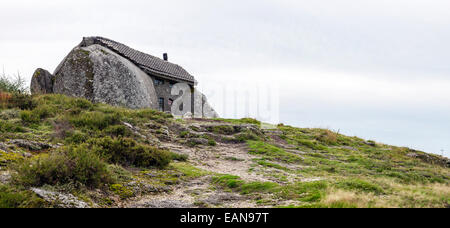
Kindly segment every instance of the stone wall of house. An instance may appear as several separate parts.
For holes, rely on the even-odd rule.
[[[159,98],[163,98],[164,100],[164,109],[163,111],[167,112],[171,112],[172,103],[171,105],[169,101],[170,100],[175,101],[181,95],[172,95],[171,92],[173,85],[177,83],[175,81],[171,81],[154,76],[150,76],[153,81],[153,82],[157,96],[158,103],[159,105]]]

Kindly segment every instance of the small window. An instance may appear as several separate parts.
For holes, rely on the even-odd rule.
[[[172,106],[173,102],[173,100],[171,99],[168,100],[168,105],[171,106]]]
[[[159,103],[159,111],[164,111],[164,98],[159,98],[158,105]]]
[[[164,83],[164,81],[159,79],[154,79],[154,83],[156,86],[159,85],[163,85]]]
[[[177,83],[172,82],[169,83],[169,88],[171,88]]]

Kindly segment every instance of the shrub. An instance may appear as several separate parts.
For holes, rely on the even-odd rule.
[[[28,94],[18,93],[14,93],[10,99],[9,99],[7,107],[10,108],[18,108],[22,110],[30,110],[34,109],[37,105],[32,98],[32,96]]]
[[[13,175],[13,180],[18,183],[28,186],[57,185],[62,185],[71,183],[84,185],[88,187],[99,187],[105,183],[112,183],[111,174],[108,169],[106,163],[102,161],[98,155],[87,147],[88,146],[84,144],[79,146],[69,146],[53,152],[49,154],[44,154],[25,161],[15,167],[17,174]]]
[[[1,75],[0,78],[0,91],[11,93],[25,93],[27,90],[27,88],[25,84],[26,83],[24,79],[19,75],[15,76],[14,78],[8,77],[5,75]]]
[[[71,99],[70,106],[84,110],[92,110],[94,106],[91,102],[86,99],[82,98],[76,98],[72,100]]]
[[[209,139],[208,141],[208,145],[211,146],[216,146],[217,144],[215,140],[213,139]]]
[[[0,108],[6,108],[9,102],[12,97],[13,96],[9,93],[5,93],[0,91]]]
[[[65,138],[65,142],[69,144],[80,144],[85,142],[89,139],[87,134],[84,133],[80,131],[76,130],[75,131],[71,131],[67,132],[67,134]]]
[[[88,141],[89,143],[98,147],[97,151],[100,154],[112,163],[116,163],[124,165],[132,165],[140,167],[164,167],[168,165],[171,159],[171,153],[165,150],[160,150],[155,147],[143,145],[137,143],[133,139],[125,138],[120,138],[114,139],[110,137],[106,137],[98,139],[93,139]]]
[[[123,168],[122,166],[112,164],[114,165],[109,165],[108,168],[113,176],[113,179],[122,182],[128,182],[132,180],[133,180],[133,174],[129,171]]]
[[[35,108],[34,108],[32,112],[36,115],[39,116],[40,119],[44,119],[50,117],[54,117],[57,112],[57,108],[55,106],[47,105],[40,105]]]
[[[93,112],[89,112],[83,113],[77,116],[71,117],[69,121],[74,125],[77,127],[81,127],[93,130],[102,130],[106,128],[111,125],[119,124],[120,122],[121,117],[119,113],[115,113],[107,114],[101,112],[95,111]]]
[[[111,136],[117,137],[121,136],[123,137],[127,136],[131,136],[131,132],[126,126],[122,125],[115,125],[107,127],[104,131],[105,133]]]
[[[14,78],[8,77],[4,75],[0,75],[0,103],[3,107],[10,108],[19,108],[23,110],[28,109],[32,109],[36,106],[31,97],[27,92],[28,88],[25,85],[25,81],[19,74]]]
[[[337,139],[338,133],[335,133],[329,130],[325,130],[316,138],[320,141],[326,144],[336,145],[335,144],[337,143]]]
[[[33,112],[28,110],[25,110],[20,113],[20,118],[22,119],[23,123],[27,125],[38,124],[40,121],[40,116]]]
[[[216,126],[211,126],[207,127],[207,129],[208,131],[213,132],[217,134],[231,135],[235,133],[236,133],[235,128],[233,126],[227,125],[218,125]]]
[[[251,118],[244,118],[240,119],[240,122],[243,123],[253,124],[260,125],[261,123],[261,122],[255,119]]]
[[[132,113],[131,114],[131,118],[138,118],[148,120],[153,120],[159,123],[164,123],[169,119],[174,117],[171,114],[165,113],[150,109],[143,109],[141,110],[136,111]]]
[[[0,120],[0,132],[4,133],[5,132],[10,132],[14,133],[15,132],[25,132],[24,128],[16,124],[11,123],[7,121]]]
[[[251,118],[234,119],[227,119],[218,118],[214,119],[217,120],[231,123],[236,124],[251,124],[260,125],[261,123],[261,122],[255,119]]]
[[[235,136],[234,137],[234,138],[236,142],[244,142],[250,140],[256,141],[261,139],[255,134],[251,132],[244,132]]]
[[[45,201],[41,199],[30,191],[21,191],[17,190],[5,185],[0,185],[0,208],[36,208],[43,207],[46,205]]]

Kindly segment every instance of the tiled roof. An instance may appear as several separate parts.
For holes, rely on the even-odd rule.
[[[159,58],[136,50],[129,47],[125,45],[109,39],[101,37],[90,37],[88,38],[84,38],[84,40],[88,39],[95,44],[98,44],[103,46],[130,60],[144,71],[150,74],[155,74],[172,79],[185,81],[191,83],[196,84],[195,78],[180,66],[169,62]]]

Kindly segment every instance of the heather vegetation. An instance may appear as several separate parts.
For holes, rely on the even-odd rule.
[[[36,188],[67,194],[93,207],[149,206],[161,195],[167,195],[181,202],[191,203],[191,207],[225,207],[242,206],[267,207],[448,207],[450,203],[450,172],[448,159],[407,148],[391,146],[355,137],[351,137],[326,129],[297,128],[280,124],[273,129],[262,129],[259,121],[249,118],[235,120],[227,119],[202,120],[176,119],[169,114],[147,109],[134,110],[102,104],[94,104],[85,99],[56,95],[30,96],[20,83],[0,78],[1,103],[0,110],[0,207],[59,207],[62,203],[36,194]],[[136,204],[151,194],[153,201]]]

